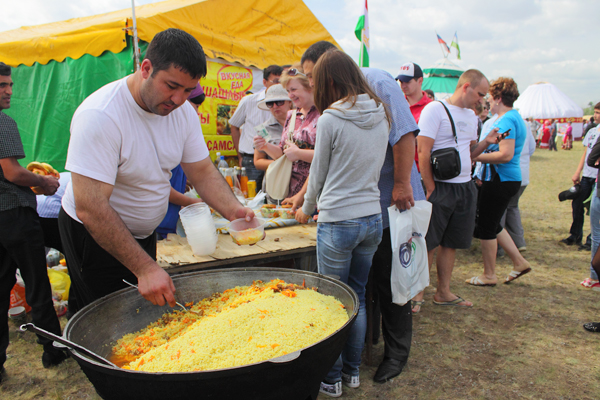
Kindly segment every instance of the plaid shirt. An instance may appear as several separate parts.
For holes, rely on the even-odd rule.
[[[0,166],[0,211],[5,211],[19,207],[31,207],[36,209],[36,197],[30,188],[17,185],[5,179],[2,168]],[[11,117],[0,111],[0,159],[12,157],[19,159],[24,158],[25,154],[16,122]]]

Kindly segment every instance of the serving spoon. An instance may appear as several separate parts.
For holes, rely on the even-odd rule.
[[[192,312],[197,313],[197,311],[189,310],[182,304],[178,302],[176,302],[176,305],[180,306],[183,310],[187,312],[187,311],[191,311]],[[138,286],[129,282],[124,279],[123,278],[123,282],[130,286],[135,288],[139,290]]]

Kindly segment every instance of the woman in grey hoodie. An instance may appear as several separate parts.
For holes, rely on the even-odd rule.
[[[304,224],[317,207],[319,211],[317,234],[317,259],[320,273],[337,275],[355,290],[360,300],[359,312],[341,356],[321,384],[321,392],[333,397],[338,397],[342,394],[341,383],[354,388],[359,386],[359,369],[366,330],[365,289],[373,256],[381,240],[382,224],[378,184],[388,142],[390,121],[385,107],[369,86],[359,68],[349,56],[338,50],[332,50],[322,55],[313,69],[315,105],[322,114],[318,121],[314,156],[310,169],[308,186],[303,206],[296,214],[296,219]]]

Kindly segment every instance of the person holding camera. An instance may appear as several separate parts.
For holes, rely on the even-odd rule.
[[[470,247],[475,220],[477,190],[471,178],[472,159],[481,154],[488,145],[496,141],[498,137],[497,131],[491,132],[485,140],[477,142],[478,119],[472,109],[478,103],[482,104],[489,88],[489,81],[479,70],[471,69],[463,73],[452,96],[446,100],[430,102],[423,110],[419,122],[420,133],[417,139],[421,173],[427,192],[427,200],[432,203],[432,214],[426,238],[429,262],[431,268],[435,249],[439,247],[436,261],[438,277],[437,289],[433,299],[433,304],[447,306],[472,307],[472,303],[451,292],[450,287],[451,276],[454,265],[456,249],[466,249]],[[423,301],[423,291],[412,300]]]

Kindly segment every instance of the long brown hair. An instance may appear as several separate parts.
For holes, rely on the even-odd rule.
[[[383,104],[385,110],[387,122],[391,125],[391,118],[386,104],[376,95],[367,82],[359,68],[349,55],[335,48],[324,53],[319,59],[313,69],[314,91],[314,100],[316,108],[322,113],[334,103],[340,100],[350,102],[354,105],[359,94],[366,94],[377,103]]]

